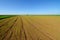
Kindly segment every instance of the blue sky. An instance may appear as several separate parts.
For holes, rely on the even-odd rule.
[[[0,0],[0,14],[60,14],[60,1],[58,0]]]

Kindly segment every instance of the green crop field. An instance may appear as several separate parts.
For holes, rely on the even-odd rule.
[[[16,15],[0,15],[0,19],[8,18]]]

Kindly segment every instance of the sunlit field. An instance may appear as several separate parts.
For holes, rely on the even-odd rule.
[[[58,15],[39,15],[41,16],[34,15],[36,16],[32,15],[28,15],[27,16],[25,15],[24,15],[20,16],[22,15],[13,16],[9,15],[11,16],[5,16],[7,15],[3,16],[0,16],[0,40],[60,40],[60,16]],[[2,20],[1,21],[1,19],[2,19]]]

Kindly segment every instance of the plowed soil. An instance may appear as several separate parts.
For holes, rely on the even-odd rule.
[[[0,40],[60,40],[60,16],[14,16],[16,17],[12,17],[0,20]]]

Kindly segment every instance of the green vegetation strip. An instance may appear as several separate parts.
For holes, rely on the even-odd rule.
[[[3,19],[15,16],[16,15],[0,15],[0,20]]]

